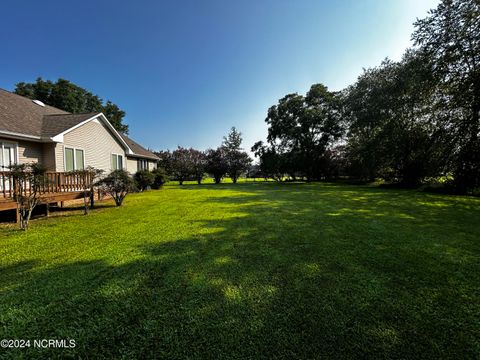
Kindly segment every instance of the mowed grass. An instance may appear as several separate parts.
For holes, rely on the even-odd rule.
[[[53,358],[57,357],[106,358],[229,358],[234,359],[311,358],[480,358],[480,199],[355,186],[320,184],[282,184],[257,182],[242,184],[166,186],[163,190],[129,195],[122,208],[102,207],[85,217],[74,211],[61,216],[33,221],[30,231],[24,234],[11,226],[0,226],[0,339],[76,339],[75,349],[0,349],[0,358]]]

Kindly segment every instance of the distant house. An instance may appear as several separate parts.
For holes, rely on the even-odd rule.
[[[0,89],[0,172],[7,171],[11,164],[37,162],[43,165],[48,171],[61,173],[84,168],[89,166],[109,172],[116,169],[124,169],[131,173],[145,169],[152,170],[156,168],[158,157],[125,135],[115,130],[103,113],[72,114],[51,106],[46,105],[39,101],[26,98],[4,90]]]

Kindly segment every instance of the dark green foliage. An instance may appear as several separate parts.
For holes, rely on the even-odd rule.
[[[442,143],[438,138],[442,130],[434,127],[430,124],[432,108],[430,101],[434,84],[431,77],[430,70],[420,53],[407,52],[402,61],[397,63],[386,60],[379,67],[367,70],[361,75],[356,83],[348,89],[344,100],[345,117],[349,123],[347,153],[351,166],[350,171],[359,177],[372,181],[377,177],[411,186],[418,186],[424,177],[440,175],[442,155]]]
[[[241,146],[242,140],[241,133],[237,131],[235,127],[232,127],[228,135],[224,139],[222,146],[224,153],[226,162],[227,172],[233,183],[236,183],[241,174],[245,173],[248,169],[252,161],[248,154],[244,152]]]
[[[192,163],[191,163],[188,149],[179,146],[176,150],[172,152],[171,161],[171,169],[173,178],[178,181],[181,186],[185,180],[188,180],[192,173]]]
[[[231,152],[227,154],[228,172],[229,177],[232,179],[233,183],[236,183],[238,179],[241,175],[247,171],[252,161],[248,154],[245,152],[238,151],[240,152]]]
[[[397,63],[386,61],[380,67],[367,70],[349,90],[346,101],[350,123],[348,155],[352,169],[357,169],[359,175],[372,179],[378,176],[410,186],[417,186],[427,177],[442,177],[452,174],[458,192],[468,192],[480,186],[480,33],[480,2],[472,0],[443,0],[427,18],[417,21],[413,37],[416,47],[406,53],[402,61]]]
[[[271,178],[278,181],[282,180],[284,173],[289,171],[284,171],[284,161],[286,157],[285,155],[277,154],[275,148],[266,146],[260,141],[255,143],[251,149],[255,156],[259,158],[259,164],[260,170],[264,178]]]
[[[121,206],[126,195],[131,192],[135,191],[135,185],[134,181],[127,171],[123,170],[114,170],[107,176],[98,181],[96,185],[99,186],[102,191],[110,195],[114,199],[116,206]]]
[[[377,178],[410,187],[417,187],[428,179],[452,177],[457,193],[471,193],[480,187],[480,2],[473,0],[442,0],[426,19],[416,21],[413,37],[416,46],[407,50],[400,62],[386,60],[376,68],[366,69],[353,85],[338,93],[329,92],[321,83],[313,86],[305,97],[296,93],[287,95],[268,110],[268,147],[258,142],[252,149],[260,159],[261,170],[271,178],[283,178],[286,174],[293,178],[306,176],[307,180],[333,179],[341,175],[371,181]]]
[[[123,133],[128,134],[129,129],[128,125],[122,122],[125,116],[125,112],[122,110],[115,104],[108,100],[105,105],[100,109],[115,129]]]
[[[451,168],[454,174],[454,181],[459,191],[468,191],[480,186],[480,2],[476,0],[443,0],[438,6],[427,18],[417,21],[413,38],[416,44],[424,53],[433,70],[433,74],[438,83],[436,90],[436,96],[433,100],[438,110],[438,115],[436,121],[448,130],[448,138],[451,143],[448,150],[452,156]]]
[[[206,156],[203,152],[191,148],[190,150],[189,148],[191,162],[192,164],[192,174],[194,178],[197,182],[200,185],[205,175],[206,160]]]
[[[128,125],[122,123],[125,113],[109,100],[104,105],[102,99],[98,96],[64,79],[58,79],[55,83],[49,80],[45,81],[40,76],[35,83],[29,83],[21,82],[16,84],[15,93],[35,100],[39,100],[48,105],[73,113],[99,112],[103,112],[104,114],[115,129],[124,133],[128,133]]]
[[[151,172],[154,176],[154,177],[152,185],[151,184],[152,189],[160,189],[168,180],[167,172],[166,172],[164,168],[160,167],[158,167]]]
[[[155,175],[151,172],[147,170],[140,170],[135,173],[134,176],[135,185],[139,191],[144,191],[146,190],[153,185],[155,179]]]
[[[312,86],[310,90],[305,97],[297,94],[290,94],[279,100],[278,104],[269,109],[266,121],[269,126],[268,133],[269,148],[263,150],[264,162],[272,174],[290,174],[294,179],[299,174],[306,177],[308,181],[329,178],[328,168],[324,166],[326,153],[344,133],[340,109],[340,93],[330,92],[323,84],[317,84]]]
[[[171,153],[169,150],[165,150],[167,151],[160,151],[154,152],[159,158],[160,159],[158,162],[158,167],[164,169],[167,175],[172,176],[173,174],[172,151]]]
[[[210,149],[205,152],[206,156],[206,162],[205,171],[213,177],[216,184],[219,184],[224,176],[228,173],[228,164],[224,147],[220,147],[216,149]]]
[[[169,176],[173,179],[179,181],[180,185],[182,185],[184,181],[194,179],[199,184],[201,183],[205,173],[206,159],[205,154],[197,149],[178,147],[174,152],[166,151],[160,151],[155,154],[160,158],[159,165],[166,173]]]
[[[164,169],[167,175],[173,180],[177,180],[181,186],[187,180],[194,180],[200,185],[206,173],[210,174],[218,185],[222,179],[227,174],[231,177],[233,182],[236,182],[240,175],[248,170],[251,163],[251,160],[247,153],[243,152],[240,146],[242,141],[241,134],[233,127],[231,131],[226,138],[221,146],[215,150],[211,149],[204,152],[191,148],[187,149],[179,146],[175,151],[161,151],[154,153],[159,157],[158,166]]]

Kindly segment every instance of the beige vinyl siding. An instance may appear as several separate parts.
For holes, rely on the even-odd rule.
[[[56,169],[55,149],[56,145],[55,143],[45,143],[42,148],[43,154],[43,165],[47,170],[48,171],[55,171]]]
[[[55,158],[55,143],[42,143],[18,140],[6,139],[1,139],[0,137],[0,142],[11,143],[17,145],[18,154],[17,155],[18,162],[21,164],[32,163],[39,163],[47,169],[47,171],[56,171]]]
[[[55,168],[57,172],[63,172],[64,170],[64,155],[63,151],[64,147],[63,144],[57,143],[54,148],[55,155],[54,153],[55,161]]]
[[[156,169],[157,165],[156,161],[150,160],[143,158],[129,157],[127,160],[127,171],[132,174],[136,173],[138,170],[138,161],[140,160],[147,161],[147,167],[149,171],[154,171],[152,170]]]
[[[20,164],[29,163],[33,162],[42,164],[42,144],[40,143],[32,142],[18,141],[18,159]]]
[[[42,152],[42,145],[41,143],[26,141],[15,140],[4,138],[0,138],[0,143],[6,143],[15,145],[17,152],[15,161],[19,161],[17,162],[21,164],[30,163],[34,162],[42,164],[43,159]]]
[[[152,171],[155,169],[156,169],[156,162],[149,160],[148,165],[149,170]]]
[[[60,172],[65,171],[64,162],[64,148],[67,147],[84,150],[85,167],[89,166],[103,170],[108,173],[112,170],[111,158],[112,154],[122,154],[124,165],[126,161],[124,148],[105,125],[97,120],[93,120],[75,129],[64,135],[64,142],[57,144],[55,148],[56,170]]]
[[[137,171],[138,167],[137,163],[137,159],[135,158],[127,158],[126,166],[126,170],[131,174],[135,174]]]
[[[138,167],[138,161],[140,160],[147,161],[148,171],[152,171],[157,168],[156,167],[156,161],[146,159],[142,158],[130,157],[127,160],[127,168],[126,168],[129,173],[133,174],[137,172],[139,168]]]

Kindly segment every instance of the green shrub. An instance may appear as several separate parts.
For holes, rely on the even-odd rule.
[[[158,168],[152,171],[153,177],[153,182],[151,185],[152,189],[160,189],[168,180],[168,178],[165,169],[161,167]]]
[[[114,170],[107,176],[99,181],[97,184],[102,191],[110,195],[114,199],[116,206],[121,206],[126,195],[131,192],[135,190],[135,185],[134,181],[127,171],[123,170]]]
[[[135,173],[134,176],[135,185],[139,191],[143,191],[146,190],[153,185],[155,177],[153,173],[147,170],[140,170]]]

